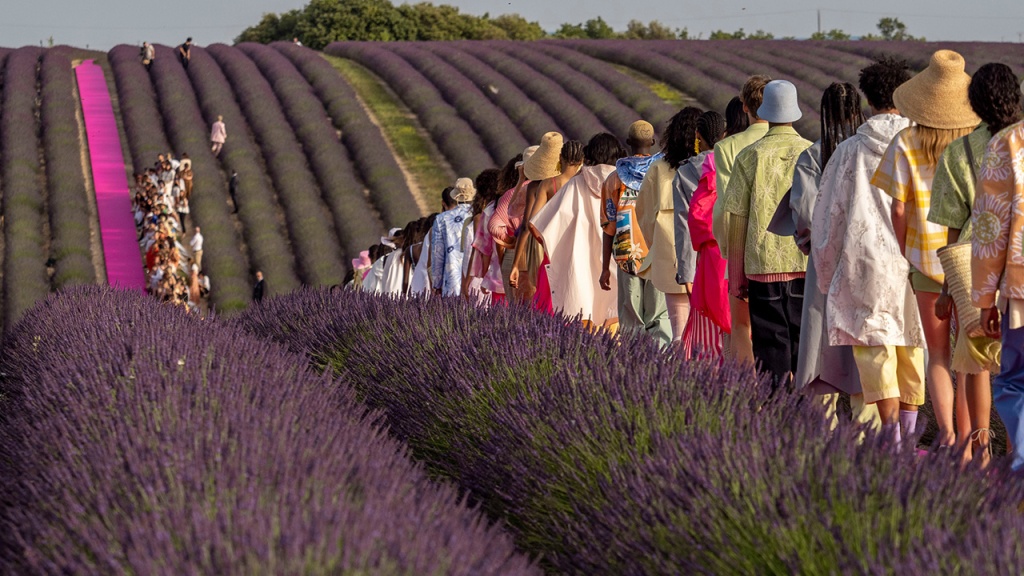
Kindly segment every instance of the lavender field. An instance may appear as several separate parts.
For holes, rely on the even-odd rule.
[[[1004,62],[1024,76],[1024,44],[891,42],[543,40],[539,41],[335,42],[321,53],[288,43],[196,46],[187,69],[162,45],[150,70],[140,62],[138,46],[120,45],[103,54],[66,47],[0,49],[0,548],[0,574],[812,574],[1019,574],[1024,563],[1024,485],[999,458],[986,472],[941,456],[922,458],[884,446],[880,438],[848,424],[826,431],[822,407],[795,396],[773,395],[763,381],[734,365],[685,360],[639,337],[587,333],[563,319],[513,307],[477,310],[455,300],[397,301],[338,290],[352,260],[389,231],[436,209],[441,190],[422,184],[395,124],[428,142],[429,160],[444,174],[469,177],[502,164],[552,129],[579,141],[606,130],[624,139],[629,124],[642,117],[661,129],[678,109],[660,96],[661,84],[697,107],[722,111],[751,73],[792,80],[800,92],[800,132],[812,141],[820,134],[819,95],[833,81],[857,82],[858,71],[879,55],[896,54],[921,70],[937,48],[958,49],[971,72],[987,62]],[[73,66],[92,57],[107,71],[129,175],[149,167],[160,152],[189,153],[196,173],[191,215],[205,235],[204,266],[212,279],[211,315],[203,320],[106,287],[91,200]],[[229,138],[217,157],[209,149],[210,125],[222,115]],[[251,305],[255,271],[263,271],[273,298]],[[228,192],[232,171],[239,174],[237,199]]]

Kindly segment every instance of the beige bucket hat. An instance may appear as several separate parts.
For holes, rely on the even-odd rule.
[[[533,155],[524,162],[524,175],[530,180],[537,181],[555,177],[560,173],[559,162],[563,141],[562,134],[555,132],[548,132],[542,137],[541,144]]]
[[[965,72],[965,60],[959,53],[949,50],[939,50],[934,53],[927,68],[898,87],[893,95],[894,103],[902,114],[917,124],[931,128],[952,130],[970,128],[978,125],[981,121],[970,105],[967,91],[972,77]]]
[[[476,194],[476,189],[473,180],[469,178],[460,178],[456,181],[452,195],[453,200],[458,203],[465,203],[472,202]]]

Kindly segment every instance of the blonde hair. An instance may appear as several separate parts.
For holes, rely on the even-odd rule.
[[[920,125],[916,125],[912,130],[912,134],[917,143],[916,148],[924,152],[925,157],[930,165],[936,166],[946,147],[954,141],[971,133],[976,127],[953,129],[941,129]]]

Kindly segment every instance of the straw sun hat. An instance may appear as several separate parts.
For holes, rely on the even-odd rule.
[[[563,141],[562,135],[556,132],[547,132],[542,138],[540,146],[532,156],[524,162],[524,175],[530,180],[537,181],[555,177],[560,173],[559,162]]]
[[[894,104],[903,115],[916,123],[930,128],[951,130],[970,128],[978,125],[981,121],[970,105],[967,91],[972,77],[965,72],[965,62],[963,57],[956,52],[948,50],[939,50],[934,53],[927,68],[898,87],[893,94]]]
[[[523,167],[525,162],[528,161],[539,148],[540,147],[536,145],[525,148],[522,154],[522,160],[518,161],[515,166],[517,168]]]
[[[971,337],[979,337],[984,335],[980,320],[981,311],[973,305],[971,296],[972,286],[971,266],[972,248],[971,242],[967,241],[952,244],[938,250],[938,255],[944,272],[949,294],[954,301],[957,313],[957,320],[963,332]]]

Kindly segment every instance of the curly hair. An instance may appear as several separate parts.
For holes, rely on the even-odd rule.
[[[696,131],[704,140],[709,147],[713,147],[723,136],[727,131],[727,121],[722,115],[715,111],[706,111],[697,119],[696,126]]]
[[[745,131],[749,126],[749,118],[743,109],[743,102],[738,96],[733,98],[727,106],[725,116],[726,127],[725,128],[727,135],[733,135]]]
[[[989,133],[993,135],[1010,125],[1020,121],[1022,114],[1021,105],[1022,95],[1018,79],[1009,66],[999,63],[988,63],[979,68],[973,76],[967,92],[972,109],[988,126]]]
[[[580,141],[574,140],[570,140],[563,143],[560,154],[561,163],[563,168],[567,166],[578,166],[584,162],[584,146]]]
[[[834,82],[823,93],[821,103],[821,163],[822,169],[826,165],[839,144],[848,138],[854,135],[859,127],[864,121],[860,95],[856,88],[851,84],[846,82]]]
[[[754,75],[747,79],[742,88],[740,94],[740,98],[752,117],[759,119],[757,112],[763,102],[763,95],[765,87],[772,79],[767,75]]]
[[[859,78],[859,87],[871,106],[877,110],[894,109],[893,94],[897,87],[910,79],[911,75],[907,61],[890,56],[884,56],[879,58],[873,63],[860,71]]]
[[[696,154],[695,148],[697,120],[703,112],[701,109],[692,106],[683,108],[671,118],[663,136],[665,156],[665,161],[674,169]]]
[[[597,134],[591,138],[583,150],[584,161],[587,166],[604,165],[615,165],[616,161],[626,156],[626,152],[621,143],[614,135],[605,132]]]
[[[511,158],[502,169],[501,174],[498,180],[498,192],[499,196],[517,185],[518,179],[518,172],[516,164],[522,160],[522,154],[518,154]]]

